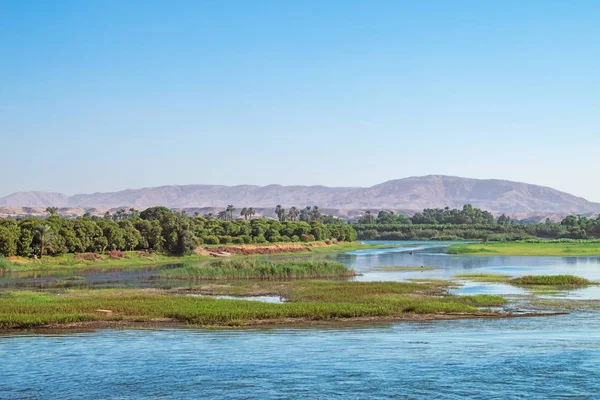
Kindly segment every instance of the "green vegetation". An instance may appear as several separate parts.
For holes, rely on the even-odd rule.
[[[500,243],[474,244],[463,244],[454,246],[449,249],[448,253],[453,254],[482,255],[545,256],[583,256],[600,255],[600,241],[596,240],[556,240],[548,241],[536,240],[534,241],[527,241]]]
[[[485,274],[459,274],[454,276],[454,278],[464,280],[468,280],[476,282],[508,282],[510,278],[509,276],[498,274]]]
[[[117,268],[128,269],[160,267],[162,265],[183,263],[189,261],[198,262],[212,260],[212,257],[201,255],[173,256],[162,253],[150,253],[142,251],[111,252],[101,254],[95,253],[67,254],[39,259],[20,257],[11,257],[11,261],[0,256],[0,271],[48,271],[99,269],[113,269]],[[390,245],[376,244],[363,244],[356,242],[339,242],[326,246],[316,243],[307,243],[306,255],[314,256],[325,255],[329,253],[342,252],[360,249],[366,249],[388,247]],[[291,253],[282,252],[266,255],[274,259],[287,256],[302,254],[297,252]],[[248,256],[237,255],[230,258],[239,259],[265,257],[262,253]],[[228,246],[217,246],[226,250]],[[205,246],[210,250],[210,246]]]
[[[517,286],[523,286],[535,289],[537,286],[541,290],[548,291],[546,290],[560,289],[561,287],[594,285],[596,283],[583,278],[571,275],[530,275],[514,278],[505,275],[495,274],[460,274],[453,277],[457,279],[479,282],[502,282]]]
[[[253,217],[252,212],[245,208],[243,216],[247,219],[233,220],[234,206],[228,206],[221,219],[216,219],[211,216],[202,217],[198,216],[190,217],[182,212],[174,212],[165,207],[153,207],[140,212],[131,208],[129,212],[121,209],[113,215],[107,213],[104,218],[88,215],[74,219],[60,218],[55,208],[48,208],[49,217],[45,219],[35,218],[27,218],[16,221],[5,219],[0,219],[0,256],[9,257],[16,256],[43,259],[45,255],[58,256],[70,253],[96,253],[101,254],[107,251],[135,251],[158,252],[179,256],[188,255],[199,245],[266,243],[293,242],[332,241],[354,241],[357,235],[351,225],[339,222],[328,224],[323,223],[324,218],[316,207],[299,214],[301,221],[294,219],[285,221],[269,220],[262,218],[246,220]]]
[[[537,223],[529,221],[516,221],[504,215],[495,220],[489,212],[475,208],[468,204],[460,210],[447,208],[441,209],[426,209],[409,218],[403,215],[381,210],[376,218],[368,210],[358,223],[353,225],[357,232],[358,238],[364,240],[469,240],[496,241],[507,241],[533,239],[539,238],[546,239],[581,239],[600,238],[600,216],[595,219],[582,217],[568,216],[559,223],[547,220],[543,223]]]
[[[477,315],[491,315],[480,312],[478,308],[505,304],[505,299],[495,296],[450,296],[441,288],[431,284],[388,282],[360,283],[354,282],[303,281],[269,282],[251,284],[271,285],[272,289],[287,296],[288,303],[276,304],[239,300],[230,300],[162,293],[156,290],[67,290],[61,293],[23,292],[8,292],[0,295],[0,329],[24,329],[52,325],[60,325],[85,322],[96,322],[96,327],[107,326],[112,322],[157,324],[166,322],[208,326],[239,326],[260,324],[358,319],[387,319],[414,318],[418,315],[434,314],[438,315],[459,313],[458,317]],[[252,289],[248,282],[238,287],[242,291]]]
[[[341,263],[329,261],[286,261],[274,262],[269,260],[253,258],[254,259],[226,260],[217,260],[209,263],[185,262],[183,267],[161,271],[164,278],[178,279],[251,279],[274,280],[343,277],[354,276],[355,272]]]
[[[98,269],[121,268],[133,269],[179,263],[190,259],[201,260],[207,260],[207,257],[193,255],[180,257],[162,254],[131,251],[133,252],[122,252],[118,258],[113,258],[108,254],[87,253],[81,254],[68,254],[40,259],[35,259],[20,257],[13,257],[11,262],[5,259],[4,263],[0,262],[0,271],[39,271],[62,270],[75,270]]]
[[[520,286],[586,286],[594,284],[594,283],[584,278],[571,275],[539,275],[537,276],[529,275],[511,279],[510,278],[509,283]]]

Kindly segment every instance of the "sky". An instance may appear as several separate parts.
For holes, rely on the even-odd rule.
[[[0,197],[16,191],[41,190],[73,194],[175,184],[318,184],[334,186],[369,186],[391,179],[431,174],[508,179],[553,187],[600,202],[598,158],[600,139],[600,1],[439,1],[376,1],[183,0],[45,1],[0,0],[0,140],[1,150]]]

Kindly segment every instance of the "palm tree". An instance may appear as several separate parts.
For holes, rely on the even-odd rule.
[[[294,206],[290,208],[290,209],[288,212],[288,220],[291,221],[296,221],[296,219],[298,216],[298,211],[296,207]]]
[[[240,214],[246,221],[248,216],[249,214],[248,215],[248,210],[245,206],[241,211]]]
[[[116,221],[124,220],[126,216],[126,212],[125,209],[118,209],[112,217],[113,220]]]
[[[58,207],[47,207],[45,211],[50,215],[48,216],[53,216],[58,215],[58,211],[59,211]]]
[[[235,210],[234,206],[232,205],[228,205],[226,209],[226,211],[229,217],[229,220],[232,220],[233,218],[233,213]]]
[[[310,215],[311,221],[321,221],[322,217],[322,215],[318,206],[313,206],[311,212],[310,210]]]
[[[374,218],[370,210],[367,210],[365,213],[365,221],[367,224],[371,224],[372,223]]]
[[[228,213],[225,209],[224,211],[220,211],[217,216],[217,218],[223,220],[227,220],[228,218]]]
[[[256,210],[255,212],[254,208],[250,207],[248,210],[248,214],[250,217],[251,220],[252,218],[256,213]]]
[[[300,221],[309,222],[311,221],[311,208],[312,207],[308,206],[300,211],[300,215],[299,217]]]
[[[37,237],[40,243],[40,259],[41,259],[45,251],[48,244],[53,238],[53,233],[52,228],[48,225],[44,224],[37,227],[36,232]]]
[[[281,222],[285,221],[285,215],[286,217],[285,210],[281,205],[277,205],[275,209],[275,212],[278,217],[279,221]]]

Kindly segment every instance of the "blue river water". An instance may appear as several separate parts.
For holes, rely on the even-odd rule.
[[[593,399],[600,398],[600,313],[596,311],[579,311],[566,315],[492,320],[488,319],[383,324],[328,328],[233,330],[170,329],[156,330],[112,330],[54,335],[0,335],[0,399],[137,399],[141,398],[202,399],[372,398],[379,399]],[[402,279],[401,274],[418,274],[447,276],[468,270],[479,271],[496,268],[518,274],[544,269],[561,270],[570,265],[591,279],[600,273],[600,259],[577,257],[575,261],[556,258],[489,257],[482,259],[437,254],[425,245],[411,255],[397,251],[340,255],[339,259],[354,265],[369,280],[369,274],[386,274],[381,279]],[[378,265],[417,265],[439,265],[441,270],[409,272],[383,272],[370,270]]]

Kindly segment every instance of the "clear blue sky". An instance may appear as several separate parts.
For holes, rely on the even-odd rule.
[[[279,1],[248,0],[164,1],[45,1],[0,0],[0,141],[3,150],[0,195],[22,190],[60,191],[69,194],[171,184],[203,183],[222,184],[312,184],[365,186],[405,176],[437,174],[509,179],[550,186],[600,202],[598,156],[600,149],[600,1]]]

